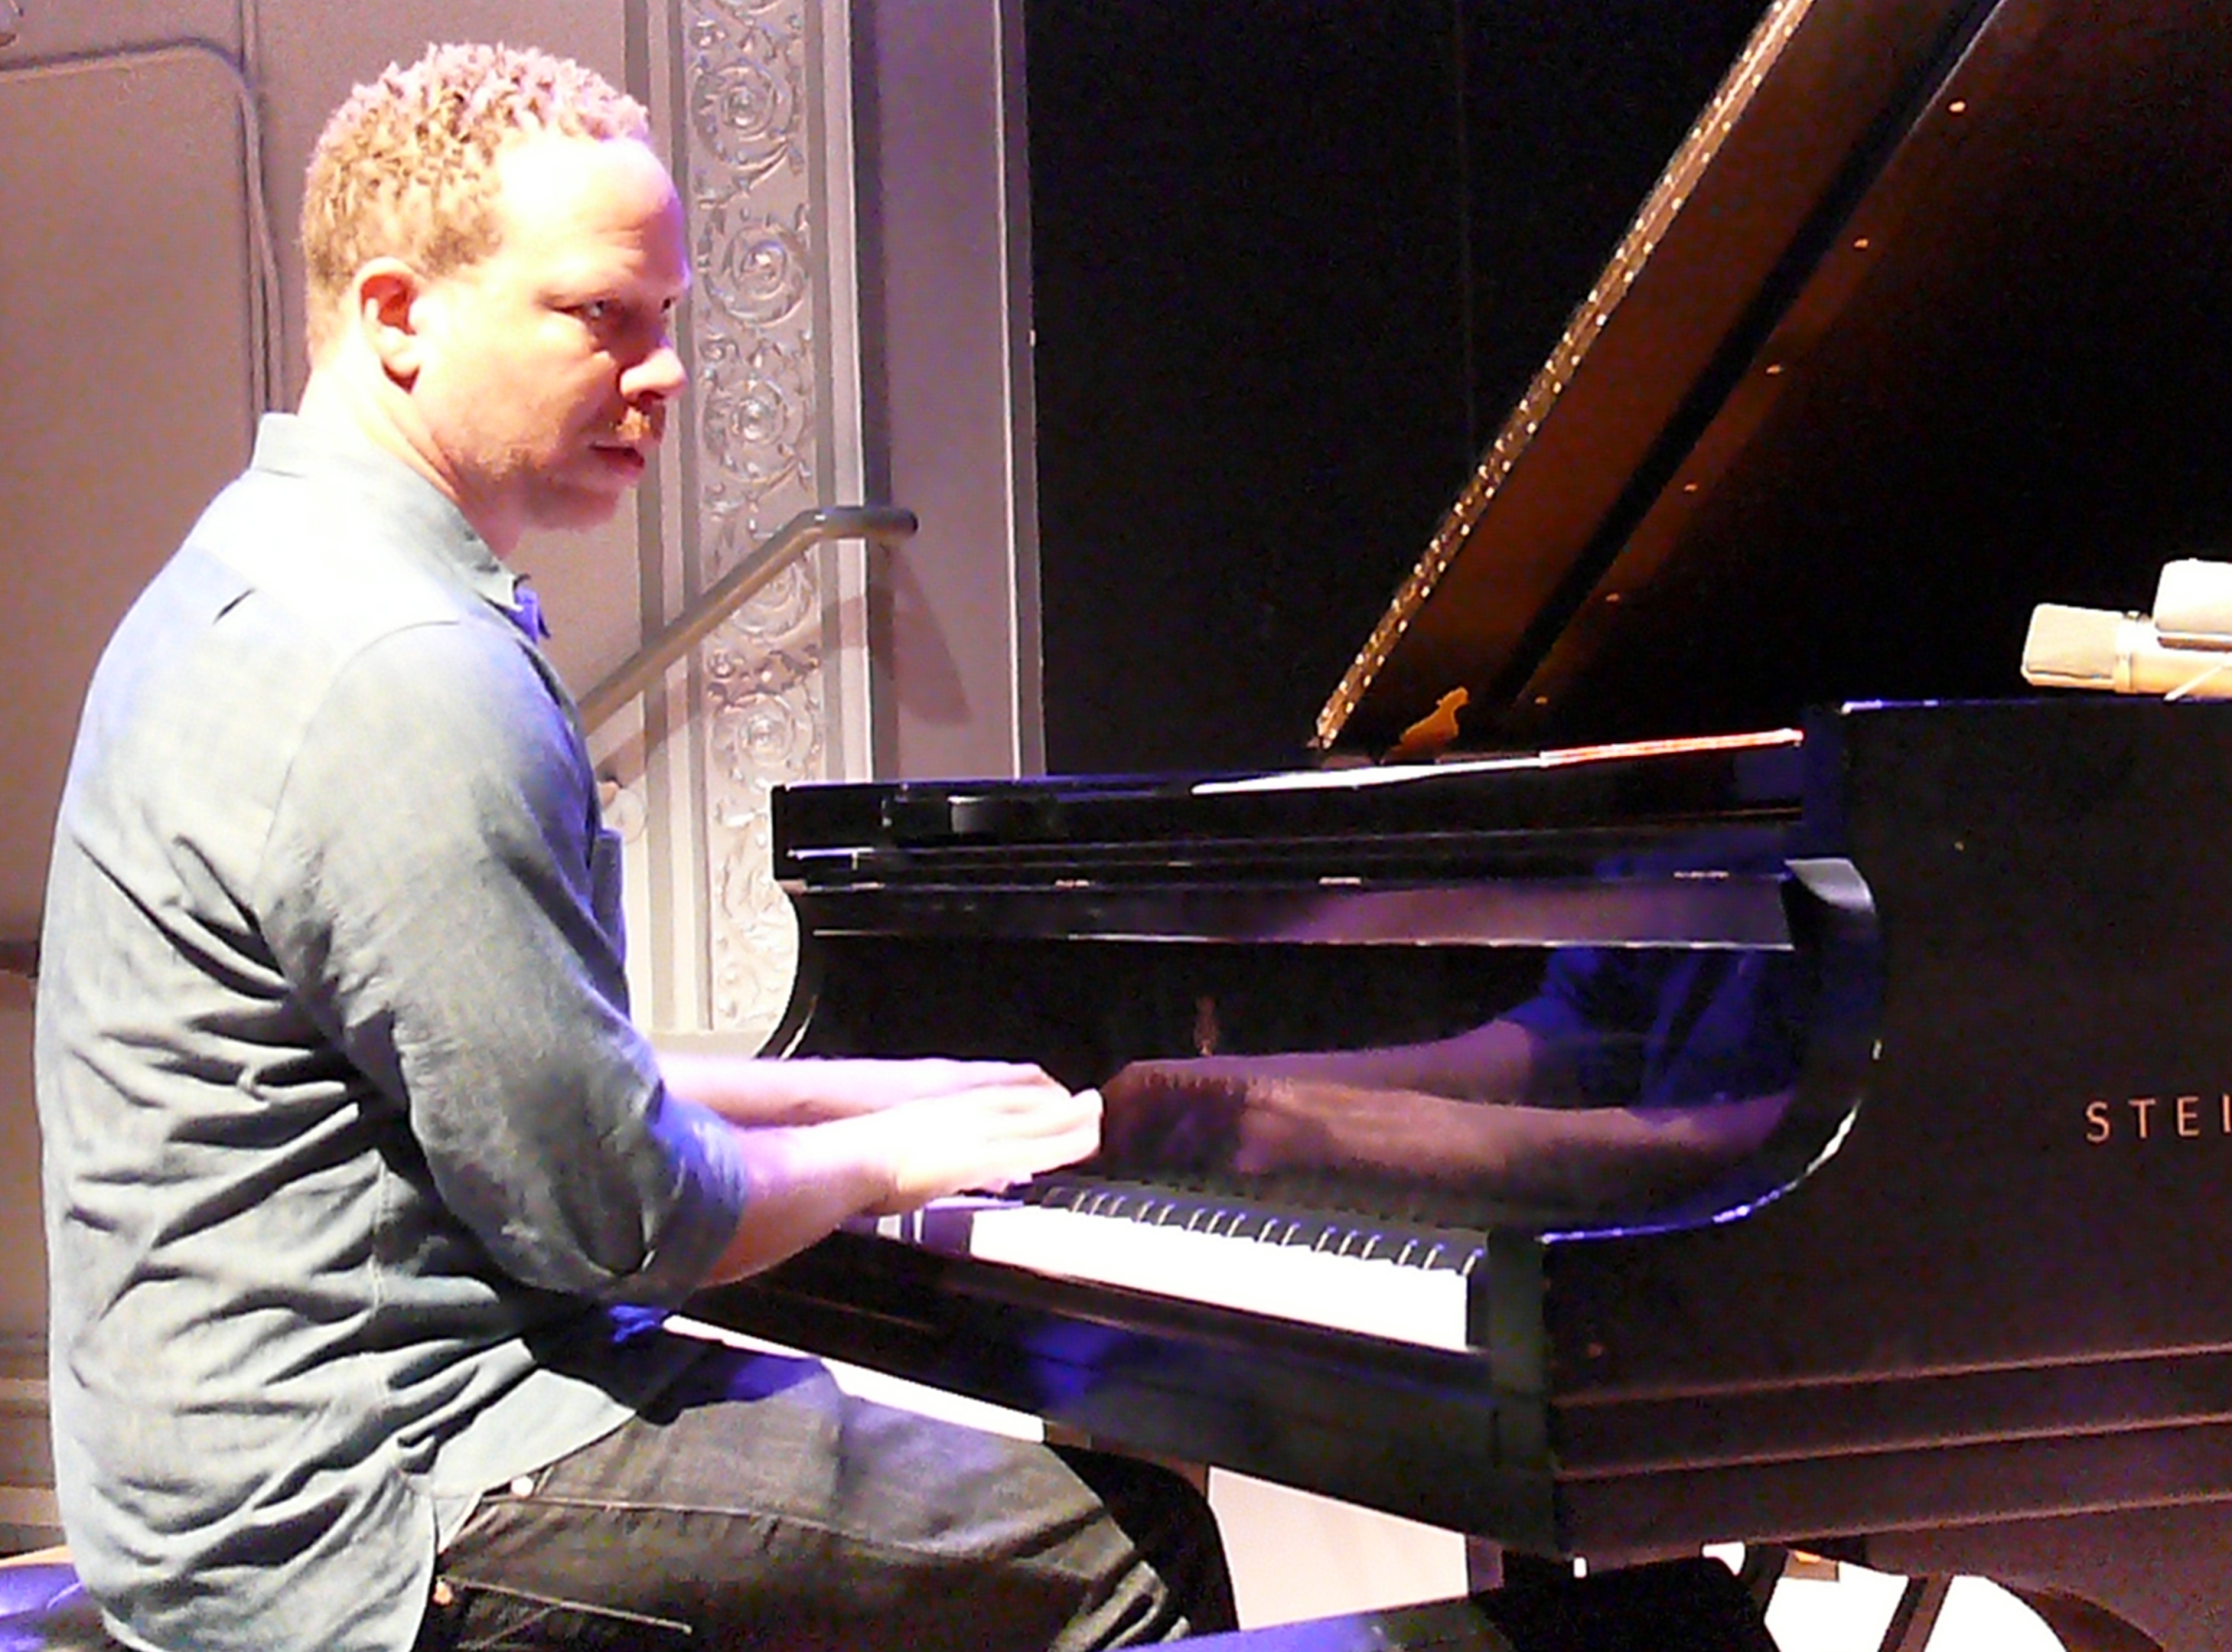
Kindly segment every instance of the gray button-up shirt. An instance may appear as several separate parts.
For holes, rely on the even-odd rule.
[[[120,626],[93,681],[58,821],[42,943],[36,1051],[50,1266],[57,1486],[76,1564],[132,1638],[166,1649],[407,1649],[423,1613],[437,1545],[483,1489],[590,1442],[672,1379],[686,1343],[624,1335],[617,1305],[671,1304],[697,1282],[732,1234],[745,1178],[727,1126],[664,1091],[653,1058],[626,1012],[615,858],[571,703],[517,620],[513,580],[446,497],[394,457],[276,415],[263,423],[251,468],[221,495]]]

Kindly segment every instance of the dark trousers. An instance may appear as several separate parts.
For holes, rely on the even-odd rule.
[[[722,1350],[661,1405],[592,1446],[488,1495],[442,1556],[419,1652],[471,1652],[477,1649],[767,1649],[770,1652],[1067,1651],[1154,1642],[1230,1629],[1235,1622],[1223,1550],[1204,1500],[1177,1475],[1138,1461],[1009,1440],[853,1399],[814,1362]]]

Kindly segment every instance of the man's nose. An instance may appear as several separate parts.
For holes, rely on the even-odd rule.
[[[678,395],[686,385],[689,374],[673,343],[663,340],[659,347],[624,372],[620,387],[626,398],[633,403],[648,399],[665,400]]]

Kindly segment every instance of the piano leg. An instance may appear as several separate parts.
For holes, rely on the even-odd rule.
[[[1737,1574],[1762,1615],[1767,1610],[1775,1592],[1790,1563],[1789,1550],[1774,1545],[1754,1545],[1746,1546]]]
[[[1993,1579],[2030,1606],[2070,1652],[2220,1652],[2232,1642],[2232,1590],[2223,1583],[2223,1557],[2232,1554],[2232,1500],[2021,1519],[1996,1524],[1871,1534],[1864,1542],[1865,1564],[1892,1574],[1974,1576]]]
[[[1925,1652],[1950,1588],[1950,1579],[1942,1576],[1915,1577],[1907,1581],[1880,1645],[1880,1652]]]
[[[2160,1644],[2115,1616],[2086,1600],[2059,1591],[2017,1587],[2009,1590],[2038,1615],[2067,1652],[2164,1652]]]

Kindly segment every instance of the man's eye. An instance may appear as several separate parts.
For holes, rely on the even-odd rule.
[[[584,322],[594,327],[605,325],[616,318],[619,307],[611,300],[595,299],[571,306],[571,313]]]

